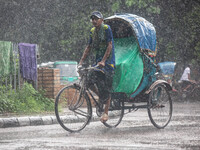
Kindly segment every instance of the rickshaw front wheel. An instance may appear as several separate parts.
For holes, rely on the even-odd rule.
[[[89,100],[89,98],[85,92],[81,90],[81,87],[76,85],[69,85],[71,86],[67,86],[60,90],[56,98],[55,103],[55,112],[58,123],[66,130],[70,132],[77,132],[82,130],[83,129],[84,129],[91,119],[92,113],[92,109],[91,104]]]
[[[161,83],[157,85],[156,85],[151,91],[149,95],[148,104],[147,111],[148,109],[148,115],[152,124],[157,128],[160,129],[162,129],[167,126],[171,119],[172,115],[172,101],[168,90],[165,85],[166,84]]]

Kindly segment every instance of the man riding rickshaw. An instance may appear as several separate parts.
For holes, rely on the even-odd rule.
[[[92,46],[100,50],[102,45],[104,48],[103,53],[99,53],[99,51],[94,51],[96,55],[96,63],[91,66],[82,66],[78,68],[80,75],[80,83],[75,83],[72,85],[64,87],[58,94],[55,104],[55,109],[57,120],[64,129],[71,132],[76,132],[82,130],[89,122],[92,118],[93,111],[92,110],[95,105],[97,115],[105,126],[110,128],[115,127],[120,123],[124,115],[125,109],[129,112],[143,108],[147,109],[150,120],[154,126],[160,129],[166,127],[171,120],[172,112],[172,101],[169,92],[172,88],[167,81],[158,79],[156,73],[158,66],[155,62],[156,52],[157,54],[156,43],[156,34],[154,26],[144,18],[131,14],[117,14],[103,20],[102,14],[99,12],[94,12],[90,17],[94,26],[91,30],[90,35],[91,35],[89,47],[86,47],[84,54],[81,59],[80,64],[82,65],[83,60],[86,59],[86,55]],[[107,101],[105,101],[105,109],[102,111],[102,103],[101,96],[99,96],[99,81],[93,80],[95,76],[91,76],[95,71],[102,72],[101,78],[108,70],[109,74],[114,71],[111,89],[108,90],[108,94]],[[74,126],[67,116],[73,117],[73,118],[78,120],[77,126]],[[113,69],[106,70],[105,66],[113,67]],[[97,87],[97,91],[91,90],[93,87]],[[106,77],[103,80],[107,83]],[[115,60],[112,60],[113,56],[115,56]],[[107,65],[105,61],[109,62]],[[96,100],[96,94],[98,98]]]

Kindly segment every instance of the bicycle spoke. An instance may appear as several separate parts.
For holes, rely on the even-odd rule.
[[[78,115],[79,115],[83,116],[88,117],[88,113],[83,111],[79,109],[74,110],[72,111],[77,114]]]

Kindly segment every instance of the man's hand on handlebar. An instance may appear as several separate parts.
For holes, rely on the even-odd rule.
[[[101,68],[105,67],[105,62],[101,61],[99,62],[98,62],[97,66],[99,66]]]
[[[77,67],[78,71],[81,67],[82,69],[82,65],[80,64],[78,64]]]
[[[78,64],[77,67],[77,72],[79,75],[80,77],[81,75],[80,71],[83,67],[82,64]]]
[[[191,83],[196,84],[198,83],[194,80],[189,80]]]

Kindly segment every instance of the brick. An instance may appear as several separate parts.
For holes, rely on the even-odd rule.
[[[59,88],[59,85],[55,85],[49,84],[48,85],[46,84],[42,86],[44,87],[42,88],[49,89]]]
[[[53,92],[54,91],[53,88],[43,88],[47,94],[48,91],[49,92]]]
[[[52,83],[59,83],[60,85],[60,78],[58,79],[50,80],[47,78],[42,78],[44,79],[41,78],[37,80],[39,81],[38,82]]]
[[[43,84],[54,84],[54,81],[52,80],[48,80],[44,81],[46,80],[42,80],[37,82],[40,84],[40,83]]]
[[[54,80],[60,80],[60,76],[56,77],[54,77]]]
[[[46,92],[45,95],[57,95],[58,92],[54,91],[52,92]]]
[[[60,70],[54,70],[53,74],[56,75],[60,75]]]
[[[58,69],[49,69],[47,70],[40,70],[39,69],[38,74],[60,74],[60,70]]]
[[[37,70],[39,71],[37,72],[53,72],[53,69],[49,68],[42,68]]]
[[[38,84],[47,84],[60,85],[60,81],[54,80],[56,81],[52,80],[53,81],[48,80],[44,80],[42,81],[38,81]]]
[[[38,85],[39,90],[40,89],[43,89],[42,85]]]
[[[66,85],[60,85],[60,89],[64,88]]]
[[[44,78],[43,76],[43,80],[47,80],[45,81],[50,80],[54,80],[54,79],[53,75],[52,77],[48,76],[45,76]]]
[[[53,77],[47,76],[49,77],[44,77],[41,79],[46,80],[60,80],[60,77],[55,77],[51,76]]]
[[[54,84],[50,83],[52,84],[48,83],[50,84],[43,84],[43,87],[46,88],[50,88],[54,87]]]
[[[59,91],[61,89],[59,88],[54,88],[54,91]]]
[[[54,74],[52,73],[45,73],[37,75],[40,77],[44,77],[42,78],[47,77],[54,77]]]

